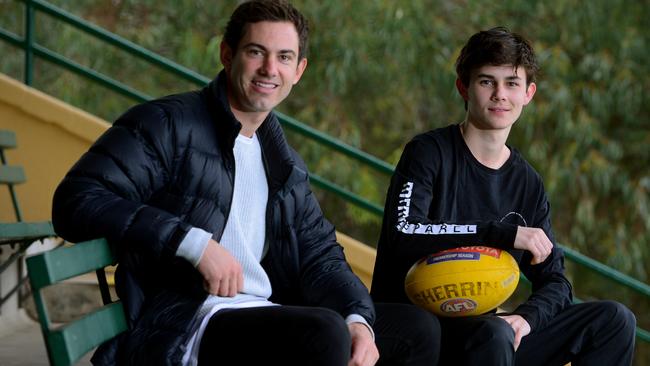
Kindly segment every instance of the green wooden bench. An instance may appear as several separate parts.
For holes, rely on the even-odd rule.
[[[0,254],[9,251],[9,255],[3,255],[3,259],[0,263],[0,277],[7,269],[16,268],[18,273],[16,284],[6,292],[5,296],[0,297],[0,308],[13,296],[22,288],[27,278],[23,276],[22,259],[27,248],[34,242],[55,235],[50,221],[36,222],[23,222],[22,216],[14,186],[25,182],[26,178],[22,167],[8,164],[5,153],[6,149],[13,149],[17,147],[15,132],[0,129],[0,185],[7,187],[14,211],[16,222],[0,222]],[[21,298],[19,295],[19,307]]]
[[[104,268],[115,263],[115,259],[106,240],[98,239],[69,246],[64,246],[36,255],[27,258],[27,265],[35,303],[49,359],[52,365],[72,365],[87,353],[102,343],[128,329],[123,307],[120,301],[112,302],[105,274]],[[93,271],[96,272],[102,297],[105,305],[78,319],[69,323],[53,327],[49,319],[46,305],[41,293],[44,288],[61,282],[67,279]]]
[[[107,242],[102,238],[69,246],[62,246],[27,258],[28,276],[49,360],[52,365],[71,365],[75,363],[88,352],[102,343],[127,329],[127,325],[123,308],[121,302],[112,302],[104,268],[115,263],[114,257]],[[19,268],[28,246],[37,241],[56,236],[50,221],[36,222],[24,222],[22,216],[14,186],[26,182],[23,167],[8,165],[4,150],[17,148],[16,136],[12,131],[0,130],[0,184],[8,187],[17,222],[0,222],[0,250],[11,247],[13,252],[9,258],[0,264],[0,274],[14,262],[18,262]],[[45,300],[41,292],[44,288],[92,271],[96,272],[104,306],[80,318],[65,324],[54,325],[50,321]],[[19,277],[18,283],[4,298],[0,299],[0,305],[22,286],[26,279]]]

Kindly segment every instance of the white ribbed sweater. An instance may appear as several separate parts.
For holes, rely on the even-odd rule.
[[[236,139],[233,151],[235,160],[235,173],[232,203],[224,231],[219,244],[226,248],[241,265],[244,279],[243,290],[234,297],[224,297],[209,295],[198,311],[199,325],[188,343],[188,348],[183,359],[184,365],[195,365],[199,345],[207,322],[214,312],[224,308],[240,308],[254,306],[274,305],[268,301],[272,290],[269,278],[260,263],[264,247],[266,228],[266,209],[268,198],[268,186],[262,159],[261,147],[255,134],[251,139],[240,134]],[[199,228],[192,228],[181,243],[176,254],[187,259],[196,266],[208,244],[211,234]]]

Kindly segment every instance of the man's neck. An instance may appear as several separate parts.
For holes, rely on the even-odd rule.
[[[482,164],[491,169],[499,169],[507,161],[510,156],[510,150],[506,145],[507,138],[510,132],[510,128],[498,130],[481,130],[466,121],[460,123],[460,129],[463,139],[474,157]]]
[[[231,110],[236,119],[242,124],[242,128],[240,134],[245,136],[251,138],[267,117],[270,112],[262,112],[258,113],[244,112],[237,110],[231,106]]]

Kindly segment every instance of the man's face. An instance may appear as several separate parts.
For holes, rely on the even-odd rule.
[[[516,69],[511,65],[504,65],[498,66],[486,65],[472,71],[469,84],[466,88],[458,79],[456,84],[460,93],[467,102],[467,120],[479,129],[508,129],[514,124],[521,114],[523,107],[531,101],[536,89],[535,83],[531,83],[527,87],[525,69]]]
[[[233,112],[258,113],[264,116],[288,96],[292,88],[299,80],[307,64],[307,59],[299,60],[299,41],[297,32],[293,24],[289,22],[277,22],[264,21],[246,24],[245,32],[235,52],[223,41],[221,45],[221,59],[228,76],[228,97]]]

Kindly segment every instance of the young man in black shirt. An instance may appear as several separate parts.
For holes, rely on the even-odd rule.
[[[466,105],[466,117],[462,122],[419,135],[407,144],[394,175],[388,192],[371,293],[375,301],[409,302],[404,290],[404,277],[410,266],[423,256],[439,251],[462,246],[481,245],[505,249],[515,257],[523,274],[532,282],[533,294],[511,313],[463,318],[440,318],[442,331],[441,364],[484,365],[562,365],[570,361],[575,365],[629,365],[633,361],[635,318],[627,308],[616,302],[602,301],[572,305],[571,285],[564,274],[563,253],[555,244],[551,226],[549,205],[540,176],[515,149],[505,144],[512,127],[536,92],[535,76],[538,68],[532,47],[524,38],[503,28],[495,28],[472,35],[456,62],[457,77],[456,86]]]

